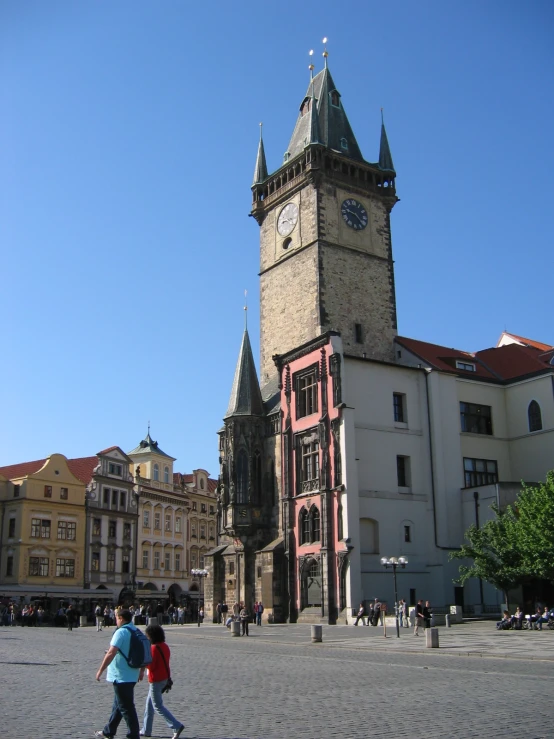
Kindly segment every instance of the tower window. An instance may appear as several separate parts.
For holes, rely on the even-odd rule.
[[[331,104],[334,106],[339,107],[340,105],[340,98],[339,93],[335,90],[330,93]]]
[[[528,407],[528,415],[529,431],[532,432],[542,430],[542,418],[540,406],[536,400],[532,400]]]
[[[354,326],[355,342],[358,343],[363,343],[362,326],[360,323],[355,323]]]
[[[404,540],[407,544],[411,542],[411,528],[409,525],[405,525],[404,528]]]
[[[159,465],[156,463],[155,462],[153,469],[153,477],[154,481],[159,481]]]
[[[340,141],[341,147],[343,150],[348,151],[348,144],[347,139],[343,137]]]

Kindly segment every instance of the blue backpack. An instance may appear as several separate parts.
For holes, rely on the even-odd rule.
[[[130,635],[129,655],[127,656],[121,652],[121,653],[131,668],[141,668],[146,667],[152,663],[151,643],[145,634],[138,628],[133,628],[128,628]],[[120,627],[125,629],[125,626]]]

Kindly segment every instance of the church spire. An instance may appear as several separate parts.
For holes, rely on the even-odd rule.
[[[382,119],[380,145],[379,162],[380,169],[395,172],[385,127],[383,113],[383,109],[381,109],[381,117]]]
[[[317,108],[317,100],[314,93],[314,85],[312,79],[311,88],[311,95],[309,115],[309,133],[307,139],[306,145],[315,144],[320,144],[322,143],[319,125],[319,116]]]
[[[268,171],[267,169],[265,153],[262,135],[262,130],[263,124],[260,122],[260,136],[253,180],[253,186],[260,184],[268,177]]]
[[[264,415],[264,409],[250,342],[248,332],[245,328],[234,378],[229,404],[225,418],[238,415],[247,416]]]

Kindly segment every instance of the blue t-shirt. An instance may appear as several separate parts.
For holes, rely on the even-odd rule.
[[[130,667],[121,652],[127,656],[129,655],[130,645],[130,629],[136,629],[132,624],[128,624],[118,628],[114,633],[110,642],[110,646],[115,646],[119,650],[112,662],[108,665],[106,680],[110,682],[129,682],[136,683],[138,680],[140,669]]]

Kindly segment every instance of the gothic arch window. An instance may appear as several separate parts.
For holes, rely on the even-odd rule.
[[[528,407],[528,417],[529,431],[532,432],[542,430],[542,416],[540,406],[536,400],[532,400]]]
[[[310,513],[311,517],[311,525],[312,541],[316,542],[320,541],[321,537],[321,530],[320,513],[317,507],[313,506]]]
[[[248,459],[246,451],[242,450],[238,452],[237,465],[237,486],[236,490],[237,496],[237,503],[243,504],[248,502]]]
[[[259,450],[256,450],[254,454],[253,467],[254,481],[254,485],[255,499],[257,503],[260,500],[262,491],[262,467],[261,454]]]
[[[164,466],[164,483],[169,483],[169,468],[168,466]]]
[[[304,506],[301,510],[299,517],[299,531],[300,545],[309,544],[320,541],[321,535],[321,523],[319,510],[314,504],[308,511]]]
[[[310,533],[310,518],[309,513],[306,508],[303,507],[300,513],[299,519],[300,539],[300,544],[307,544],[311,542]]]
[[[159,466],[156,462],[153,467],[153,477],[154,481],[159,481]]]

